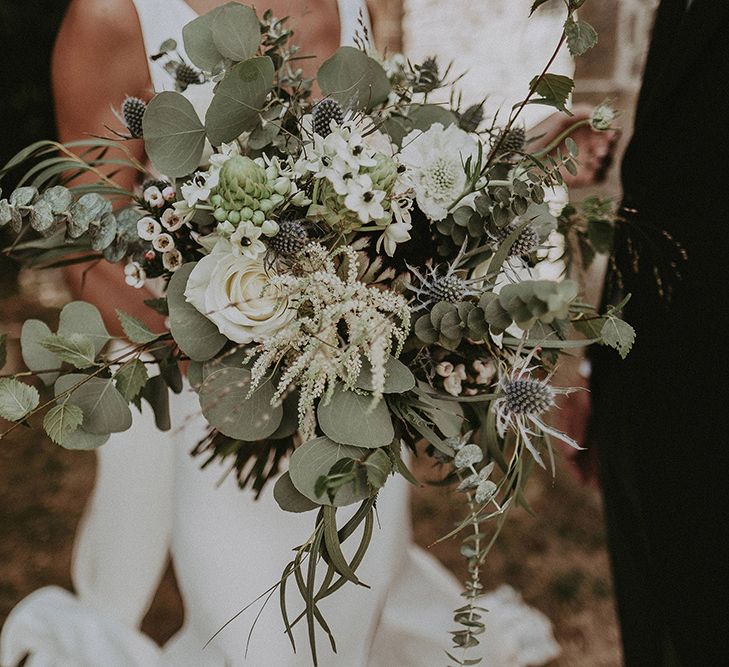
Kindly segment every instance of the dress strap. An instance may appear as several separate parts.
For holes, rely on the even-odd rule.
[[[367,33],[371,36],[372,32],[370,17],[365,0],[338,0],[338,4],[340,21],[340,41],[342,45],[355,45],[355,35],[364,39],[362,25],[366,28]]]
[[[132,0],[138,16],[143,37],[152,84],[156,92],[174,89],[174,80],[164,68],[163,60],[155,62],[150,60],[150,56],[158,52],[161,45],[164,41],[171,38],[177,41],[178,49],[182,54],[183,50],[182,30],[185,25],[198,16],[194,9],[183,0]]]

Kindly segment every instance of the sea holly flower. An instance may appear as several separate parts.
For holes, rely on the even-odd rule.
[[[260,238],[263,233],[263,228],[256,226],[253,222],[247,221],[243,221],[237,228],[230,237],[231,249],[232,253],[237,256],[243,256],[251,259],[255,259],[260,255],[266,252],[266,246]]]
[[[138,289],[144,286],[146,278],[146,272],[138,262],[134,261],[131,261],[125,265],[124,270],[126,284],[130,286]]]
[[[146,216],[137,221],[137,232],[140,239],[147,241],[153,241],[162,231],[160,223],[155,219],[150,216]]]
[[[555,387],[550,384],[551,375],[542,380],[530,375],[534,368],[528,367],[535,352],[531,352],[520,365],[515,367],[501,378],[500,383],[501,394],[493,401],[497,419],[497,431],[502,438],[509,428],[518,433],[526,447],[540,466],[546,467],[533,442],[533,438],[546,434],[550,435],[577,449],[582,449],[579,444],[567,435],[551,427],[544,421],[543,416],[556,405],[555,399],[557,395],[573,393],[574,389]],[[535,426],[539,431],[534,431]]]
[[[405,175],[414,191],[417,202],[424,213],[433,221],[443,220],[447,215],[450,207],[463,195],[467,182],[465,164],[469,157],[476,157],[477,149],[476,139],[453,124],[445,129],[441,123],[435,123],[426,131],[414,130],[404,138],[400,159],[401,163],[406,169]]]

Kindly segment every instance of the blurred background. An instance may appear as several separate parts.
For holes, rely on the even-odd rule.
[[[562,470],[554,479],[548,474],[534,474],[529,497],[535,516],[518,509],[511,517],[487,563],[486,586],[492,589],[505,582],[514,586],[527,601],[550,616],[564,653],[554,665],[591,667],[620,665],[621,661],[599,492],[579,486]],[[69,566],[74,532],[94,482],[95,454],[65,451],[33,433],[19,429],[0,443],[0,624],[19,600],[40,586],[54,584],[70,588]],[[67,3],[63,0],[0,0],[0,41],[4,46],[0,67],[3,94],[0,99],[0,164],[30,142],[54,136],[48,66],[53,40]],[[653,12],[658,0],[600,0],[586,4],[582,15],[599,30],[599,46],[577,61],[575,101],[598,103],[608,99],[623,112],[620,153],[631,131],[633,106],[639,85]],[[61,306],[70,299],[57,272],[24,273],[0,254],[0,330],[17,337],[23,320],[33,316],[53,323]],[[373,0],[374,33],[379,46],[393,52],[407,46],[407,36],[416,33],[428,19],[427,8],[439,0]],[[442,489],[427,487],[414,491],[413,508],[417,541],[426,548],[450,529],[463,510]],[[164,642],[181,625],[183,609],[170,568],[142,628],[157,641]],[[430,551],[462,578],[465,570],[456,540],[433,546]],[[605,196],[619,196],[616,168],[600,190]],[[20,366],[18,351],[11,344],[5,374]],[[451,0],[466,15],[477,0]],[[443,64],[456,56],[445,51],[436,54]],[[11,191],[13,182],[5,182],[2,189]],[[588,193],[572,192],[577,201]],[[421,477],[429,475],[421,462]]]

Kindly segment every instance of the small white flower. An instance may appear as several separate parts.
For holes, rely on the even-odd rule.
[[[162,229],[160,223],[150,216],[146,216],[137,221],[137,231],[139,238],[140,238],[146,241],[152,241],[161,233]]]
[[[162,195],[166,202],[170,202],[174,200],[176,196],[176,189],[172,186],[168,186],[162,190]]]
[[[272,220],[265,220],[260,229],[263,235],[268,237],[272,237],[278,234],[279,230],[279,225],[276,221]]]
[[[234,233],[236,228],[230,221],[226,220],[226,221],[219,223],[216,227],[216,232],[221,236],[225,237],[229,237]]]
[[[462,392],[462,382],[459,376],[455,373],[454,373],[445,378],[443,385],[446,391],[450,394],[454,396],[460,396]]]
[[[346,207],[357,214],[361,222],[366,223],[372,220],[377,220],[381,219],[385,216],[385,212],[382,203],[386,194],[384,191],[374,190],[371,178],[367,175],[362,175],[350,183],[349,190],[344,202]]]
[[[415,192],[417,203],[425,214],[434,222],[445,218],[451,205],[463,194],[467,181],[464,165],[468,157],[475,157],[477,150],[476,139],[453,124],[445,129],[441,123],[435,123],[425,132],[416,129],[404,138],[400,158],[406,169],[405,175]]]
[[[391,257],[393,256],[399,243],[405,242],[411,239],[410,232],[413,224],[404,222],[397,222],[387,226],[380,237],[377,242],[376,248],[379,253],[383,245],[386,254]]]
[[[440,376],[445,378],[451,376],[454,370],[454,365],[450,362],[444,361],[439,363],[436,367],[436,373]]]
[[[161,215],[161,223],[164,228],[171,232],[177,231],[184,223],[184,218],[173,208],[169,208]]]
[[[220,151],[210,156],[209,161],[211,165],[218,168],[222,167],[228,160],[235,156],[240,155],[240,148],[236,140],[228,144],[222,143],[220,147]]]
[[[485,363],[480,360],[475,360],[473,363],[473,369],[477,372],[476,383],[482,385],[488,385],[492,381],[496,371],[494,364],[490,361]]]
[[[146,272],[137,261],[131,261],[125,265],[124,271],[126,284],[138,289],[143,287],[146,279]]]
[[[218,170],[207,172],[197,172],[191,181],[186,182],[181,188],[182,197],[189,207],[193,207],[200,202],[204,202],[208,200],[211,194],[212,189],[217,186],[219,178]]]
[[[262,234],[262,229],[250,221],[243,221],[237,228],[230,238],[233,254],[237,256],[243,256],[251,259],[255,259],[260,255],[266,252],[266,245],[259,239]]]
[[[152,241],[152,245],[155,250],[162,253],[166,253],[174,250],[175,246],[174,240],[170,234],[165,233],[161,233]]]
[[[146,203],[153,207],[158,208],[164,205],[165,201],[162,193],[158,187],[154,186],[150,186],[144,190],[143,197]]]
[[[454,374],[461,380],[466,380],[467,376],[465,369],[465,365],[461,363],[461,364],[456,365],[454,369]]]
[[[182,254],[176,249],[174,249],[164,253],[162,257],[162,261],[163,267],[167,270],[171,272],[176,272],[182,265]]]

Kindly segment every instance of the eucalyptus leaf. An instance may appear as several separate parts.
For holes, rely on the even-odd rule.
[[[68,437],[82,425],[83,421],[83,411],[77,406],[68,402],[63,402],[50,409],[46,414],[43,421],[43,428],[51,440],[58,444],[68,439]]]
[[[132,425],[132,416],[126,401],[115,387],[111,379],[96,377],[73,373],[59,377],[55,384],[55,396],[68,395],[67,402],[79,407],[82,411],[84,416],[84,431],[93,435],[107,435],[111,433],[126,431]],[[79,387],[75,386],[82,382]]]
[[[261,36],[260,23],[253,8],[232,2],[223,6],[213,17],[211,26],[212,38],[218,52],[224,57],[237,62],[247,60],[255,55],[261,42]]]
[[[44,234],[53,228],[55,224],[55,218],[49,204],[42,200],[40,200],[34,204],[30,214],[30,224],[33,229],[41,234]]]
[[[16,188],[10,195],[9,200],[10,205],[14,207],[23,207],[31,204],[38,194],[37,188],[30,186]]]
[[[39,405],[39,394],[35,387],[24,383],[14,378],[0,378],[0,418],[12,421],[20,421]]]
[[[42,321],[35,319],[29,319],[23,323],[20,340],[22,357],[25,364],[30,370],[35,372],[60,368],[62,363],[60,359],[41,344],[42,340],[46,339],[52,335],[50,328]],[[46,386],[53,384],[58,376],[57,372],[52,373],[43,373],[38,376]]]
[[[165,91],[155,96],[148,105],[143,118],[143,130],[146,151],[154,166],[162,173],[169,177],[183,177],[193,172],[199,165],[205,142],[205,129],[191,102],[180,93]]]
[[[192,63],[204,71],[211,72],[224,59],[213,42],[212,27],[215,17],[224,7],[218,7],[207,13],[198,17],[184,26],[182,31],[185,51]]]
[[[202,413],[211,425],[225,435],[240,440],[251,442],[265,439],[271,436],[280,425],[284,411],[281,405],[270,405],[275,391],[270,380],[258,387],[249,398],[251,376],[248,369],[226,367],[211,373],[204,381],[199,391]]]
[[[84,451],[93,450],[105,444],[109,439],[110,435],[88,433],[82,428],[78,428],[68,434],[60,436],[57,443],[66,449],[73,450],[80,450]]]
[[[320,505],[312,501],[297,490],[292,481],[289,472],[287,472],[280,476],[275,485],[273,491],[274,498],[280,507],[285,511],[299,513],[310,511],[319,507]]]
[[[95,350],[93,340],[84,334],[72,333],[65,336],[61,335],[52,335],[41,341],[41,345],[63,361],[72,364],[75,368],[82,369],[95,365]]]
[[[166,295],[169,311],[170,330],[175,341],[182,351],[193,360],[200,361],[206,361],[214,356],[223,346],[227,340],[218,330],[216,325],[199,312],[193,305],[187,302],[184,293],[190,274],[196,263],[187,263],[175,272],[169,282]]]
[[[92,304],[81,301],[75,301],[65,305],[60,314],[58,334],[65,337],[75,333],[85,335],[93,341],[95,353],[97,356],[110,340],[110,336],[104,324],[103,319],[97,307]]]
[[[372,395],[361,395],[338,386],[328,403],[321,401],[317,410],[319,425],[327,437],[336,442],[359,447],[378,448],[391,444],[394,438],[394,429],[390,412],[384,400],[380,400],[373,406]]]
[[[104,250],[112,244],[116,237],[117,231],[117,223],[116,218],[113,213],[106,213],[99,221],[95,221],[90,224],[88,231],[92,249],[100,252]]]
[[[322,497],[316,495],[315,490],[318,479],[327,475],[331,469],[338,461],[348,458],[357,460],[365,456],[367,450],[359,448],[336,443],[326,437],[319,437],[303,444],[295,450],[291,457],[289,469],[289,474],[294,487],[307,498],[319,505],[326,505],[343,506],[355,503],[369,497],[370,491],[365,484],[363,488],[356,488],[352,483],[339,487],[332,503],[325,493]]]
[[[385,484],[388,477],[392,471],[392,461],[386,452],[382,449],[378,449],[366,459],[365,463],[367,479],[368,483],[373,490],[380,490]]]
[[[232,67],[225,77],[218,85],[206,115],[205,124],[207,135],[211,143],[216,146],[234,139],[244,132],[251,132],[258,126],[260,113],[265,104],[267,96],[273,86],[274,68],[273,61],[267,57],[257,57],[239,63]]]
[[[326,95],[335,99],[348,108],[359,110],[370,109],[387,100],[390,90],[390,85],[386,74],[382,66],[359,49],[348,46],[342,46],[321,66],[316,77],[322,92]]]
[[[385,385],[384,392],[388,393],[401,394],[411,390],[415,385],[415,379],[412,373],[404,364],[394,357],[390,356],[385,365]],[[365,360],[361,371],[356,383],[356,387],[368,391],[373,391],[371,365],[368,360]]]

